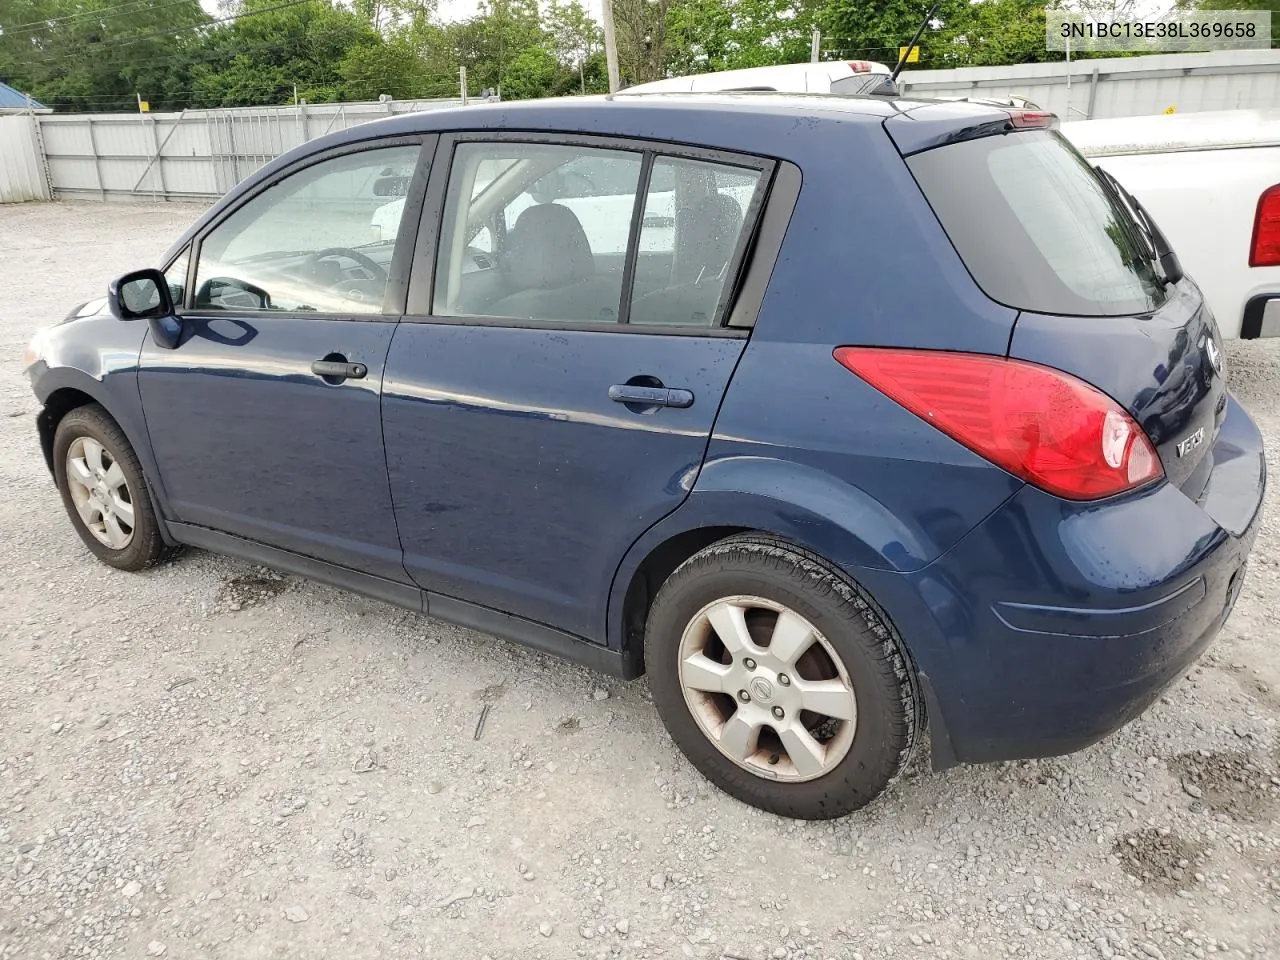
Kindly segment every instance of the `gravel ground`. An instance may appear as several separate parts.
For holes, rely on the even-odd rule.
[[[29,333],[103,290],[110,276],[153,261],[199,209],[69,203],[0,207],[0,443],[13,454],[0,461],[0,643],[0,957],[477,957],[946,958],[1277,957],[1280,953],[1280,663],[1273,651],[1280,516],[1271,504],[1236,613],[1200,665],[1140,720],[1092,749],[1068,758],[930,772],[920,763],[872,808],[832,824],[802,824],[759,813],[712,790],[675,751],[655,715],[644,682],[623,685],[538,654],[365,599],[197,551],[142,576],[117,573],[94,561],[73,533],[43,465],[32,420],[37,407],[17,366]],[[1280,452],[1280,344],[1232,344],[1227,356],[1235,389]]]

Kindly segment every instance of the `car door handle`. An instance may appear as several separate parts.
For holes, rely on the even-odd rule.
[[[363,379],[367,374],[367,368],[365,364],[331,360],[316,360],[311,363],[311,371],[318,376],[340,380],[351,379]]]
[[[619,384],[609,387],[609,396],[611,400],[622,403],[683,408],[690,407],[694,401],[694,394],[687,389],[643,386],[628,384]]]

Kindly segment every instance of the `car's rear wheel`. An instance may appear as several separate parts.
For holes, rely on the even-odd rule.
[[[162,539],[138,458],[116,422],[98,405],[88,405],[69,411],[57,425],[53,445],[55,480],[73,525],[86,546],[103,562],[123,570],[136,571],[165,559],[171,552]]]
[[[901,643],[880,610],[859,587],[808,551],[769,537],[745,535],[714,543],[682,564],[662,587],[651,609],[644,638],[646,666],[658,711],[677,745],[706,777],[736,798],[779,815],[804,819],[824,819],[844,815],[872,801],[898,775],[910,755],[917,728],[917,703]]]

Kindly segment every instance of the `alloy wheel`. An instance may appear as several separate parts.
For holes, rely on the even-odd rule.
[[[99,441],[89,436],[79,436],[70,444],[66,457],[66,476],[68,489],[80,519],[95,539],[113,550],[123,550],[132,542],[134,530],[134,501],[122,467]]]
[[[816,779],[833,769],[850,752],[857,724],[857,699],[847,671],[835,649],[808,620],[780,603],[756,596],[732,596],[715,601],[698,612],[686,626],[680,642],[679,680],[686,704],[704,734],[728,759],[754,774],[775,781],[800,782]]]

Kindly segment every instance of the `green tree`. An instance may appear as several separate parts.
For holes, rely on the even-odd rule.
[[[827,0],[816,16],[822,29],[824,50],[836,50],[841,59],[865,59],[894,64],[898,60],[899,48],[908,44],[932,5],[928,0]],[[969,18],[969,0],[942,0],[919,41],[920,55],[919,68],[940,68],[958,65],[958,58],[952,48],[954,38],[964,30]]]
[[[200,105],[231,106],[289,102],[295,85],[301,98],[309,102],[334,102],[345,98],[360,99],[373,98],[383,92],[398,96],[408,91],[358,88],[340,69],[349,52],[361,46],[378,47],[385,41],[356,11],[321,0],[280,8],[278,0],[245,0],[241,18],[206,37],[209,54],[191,68],[193,94]],[[348,70],[358,69],[349,63]]]
[[[668,48],[665,66],[666,73],[677,75],[727,69],[732,58],[735,45],[734,20],[730,4],[719,0],[678,0],[669,9],[667,19]]]
[[[963,21],[952,35],[950,55],[956,65],[975,66],[1039,62],[1063,59],[1063,53],[1047,51],[1045,39],[1046,22],[1045,5],[1031,0],[979,0],[970,6]]]
[[[667,71],[672,74],[752,67],[805,61],[809,59],[811,38],[817,11],[816,3],[807,0],[676,0],[669,11],[667,37],[668,58]]]
[[[505,67],[502,94],[504,100],[534,99],[552,94],[564,69],[551,52],[539,46],[529,46]]]
[[[431,75],[427,64],[405,34],[399,33],[385,41],[365,42],[351,47],[339,63],[337,70],[343,81],[342,90],[345,99],[375,99],[384,93],[400,99],[431,95],[439,86]]]
[[[638,84],[662,78],[666,69],[668,17],[673,0],[614,0],[613,9],[620,78],[628,84]]]
[[[586,74],[586,63],[594,55],[603,50],[603,31],[578,0],[569,0],[563,3],[552,0],[544,18],[549,45],[558,62],[578,74],[580,93],[587,93]]]
[[[159,109],[185,95],[185,73],[180,65],[201,43],[196,29],[210,21],[197,0],[143,0],[125,7],[117,0],[0,0],[0,78],[49,106],[65,110],[135,110],[138,93]]]

